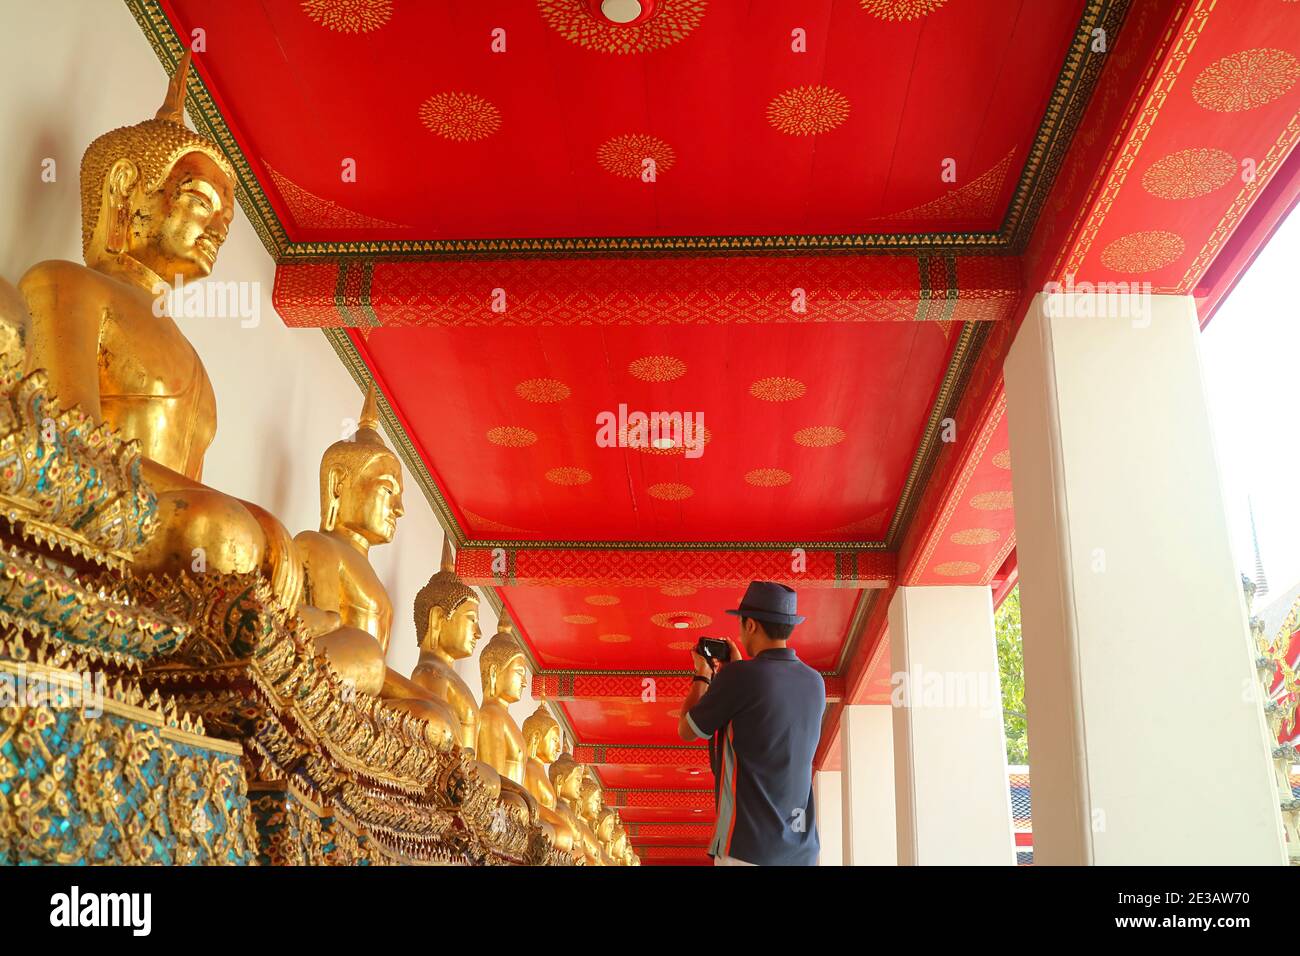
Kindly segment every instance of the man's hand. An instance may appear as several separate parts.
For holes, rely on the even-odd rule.
[[[713,674],[713,668],[709,660],[696,652],[692,650],[691,654],[693,661],[694,673],[697,675],[711,678]]]

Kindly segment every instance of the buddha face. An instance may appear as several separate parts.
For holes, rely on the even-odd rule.
[[[612,847],[612,855],[617,859],[624,859],[627,847],[627,835],[625,830],[620,826],[615,826]]]
[[[560,729],[556,726],[552,725],[543,736],[540,742],[538,750],[538,757],[544,763],[552,763],[559,757],[561,750]]]
[[[462,602],[452,614],[450,618],[446,618],[444,609],[435,605],[430,612],[430,631],[434,638],[434,644],[454,659],[470,657],[482,635],[479,624],[479,605],[477,600],[470,599]]]
[[[124,251],[170,284],[179,276],[184,280],[202,279],[211,273],[220,247],[226,238],[234,211],[233,183],[211,158],[199,152],[190,152],[179,158],[160,188],[145,195],[137,184],[135,202],[131,202],[128,244]],[[132,162],[120,161],[109,170],[110,191],[133,173],[138,181],[139,173]]]
[[[373,545],[390,542],[394,536],[398,519],[404,514],[401,495],[402,487],[400,468],[396,467],[396,460],[385,454],[376,456],[355,476],[345,477],[338,485],[339,503],[336,524],[356,533]]]
[[[577,765],[567,778],[563,778],[560,782],[559,792],[561,796],[571,801],[579,798],[581,785],[585,770],[582,765]]]
[[[598,839],[602,844],[609,843],[614,839],[614,832],[616,820],[612,812],[602,812],[597,824],[596,834]]]
[[[527,675],[527,667],[521,655],[516,655],[511,658],[502,671],[497,671],[494,676],[494,684],[495,696],[511,703],[518,701],[522,696],[524,685]]]
[[[594,819],[599,812],[602,801],[602,794],[599,788],[591,788],[582,794],[581,813],[583,817],[589,820]]]

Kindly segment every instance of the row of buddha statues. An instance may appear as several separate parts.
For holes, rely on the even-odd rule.
[[[371,386],[355,434],[327,447],[319,469],[320,527],[292,535],[276,517],[257,505],[203,484],[203,458],[217,431],[214,387],[197,352],[170,316],[158,308],[159,289],[208,277],[233,220],[237,178],[230,161],[215,142],[186,128],[183,111],[190,54],[185,53],[155,118],[102,135],[87,148],[81,166],[83,264],[50,260],[31,266],[15,287],[0,279],[0,351],[47,375],[48,388],[64,409],[74,407],[138,445],[143,476],[157,495],[157,531],[134,557],[131,574],[161,576],[193,573],[194,556],[202,553],[206,569],[225,575],[258,574],[270,587],[276,607],[296,620],[349,687],[423,721],[429,747],[472,749],[477,769],[505,811],[540,820],[555,846],[587,865],[639,863],[616,812],[604,805],[595,775],[561,750],[561,728],[544,706],[518,726],[508,708],[522,697],[528,661],[506,618],[481,652],[482,700],[478,702],[453,665],[472,654],[480,636],[478,596],[455,575],[450,549],[414,604],[420,659],[411,675],[398,674],[386,662],[393,620],[393,603],[368,558],[371,547],[392,541],[402,510],[402,465],[380,436],[377,394]]]

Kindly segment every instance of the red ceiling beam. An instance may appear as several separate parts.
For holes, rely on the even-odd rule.
[[[655,840],[678,845],[687,844],[692,845],[699,844],[707,846],[712,837],[713,827],[711,822],[672,822],[668,823],[624,823],[629,839],[635,845],[654,845]]]
[[[609,744],[577,744],[571,752],[575,761],[587,765],[658,766],[690,767],[705,769],[710,767],[707,748],[703,745],[651,746]]]
[[[538,699],[547,698],[558,701],[609,699],[644,700],[647,689],[652,687],[655,698],[672,699],[685,698],[690,689],[690,674],[672,675],[652,675],[622,672],[571,672],[541,671],[532,677],[532,695]],[[831,675],[823,675],[828,702],[839,701],[844,695],[845,679]]]
[[[743,588],[755,580],[771,580],[802,588],[885,588],[894,584],[897,557],[891,552],[874,550],[748,549],[672,549],[628,550],[608,548],[534,548],[465,546],[456,555],[456,572],[466,583],[474,586],[585,587],[660,587],[684,583],[699,587]]]
[[[706,865],[711,862],[706,852],[707,846],[648,846],[637,847],[637,851],[643,862],[653,865],[669,864],[680,865],[694,862],[698,865]]]
[[[1014,257],[914,255],[848,256],[754,256],[739,257],[452,260],[379,260],[350,257],[278,264],[273,293],[274,306],[287,325],[299,327],[430,327],[747,324],[900,321],[996,321],[1010,318],[1021,293],[1019,263]]]
[[[677,809],[712,813],[714,809],[714,795],[712,789],[687,790],[652,790],[606,789],[603,792],[606,805],[614,808],[635,807]]]

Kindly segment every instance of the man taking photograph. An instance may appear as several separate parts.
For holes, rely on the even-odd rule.
[[[816,865],[820,851],[812,793],[812,764],[825,707],[825,686],[821,675],[803,663],[786,644],[795,626],[806,619],[798,614],[795,590],[775,582],[751,582],[739,607],[726,613],[738,616],[740,640],[749,659],[743,659],[735,642],[729,641],[731,659],[719,662],[692,650],[695,674],[691,689],[682,707],[678,731],[683,740],[709,739],[710,760],[715,778],[716,827],[709,851],[716,865]]]

